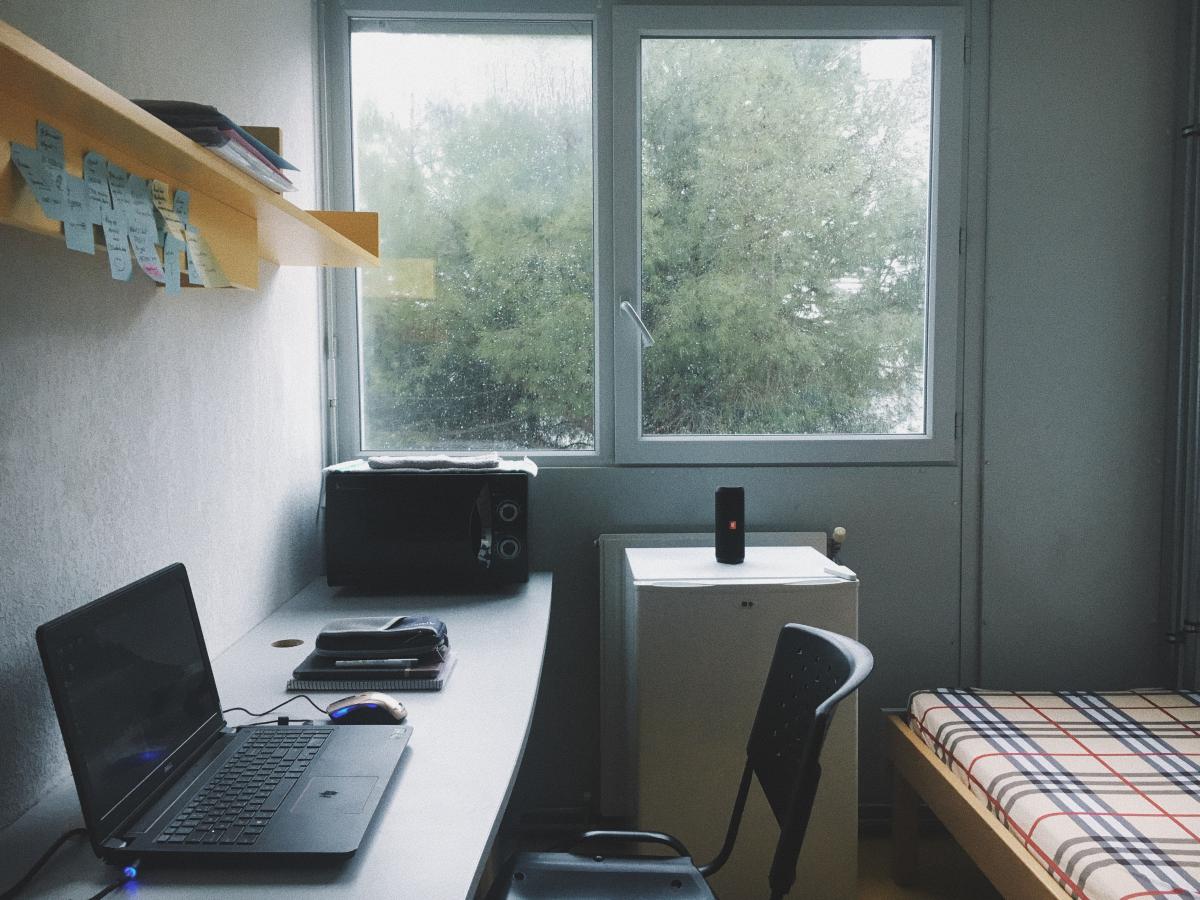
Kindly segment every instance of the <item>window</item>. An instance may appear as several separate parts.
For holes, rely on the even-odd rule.
[[[717,463],[939,462],[954,459],[963,98],[961,9],[934,6],[698,7],[521,2],[445,5],[429,3],[359,19],[332,9],[326,45],[334,132],[343,116],[341,184],[352,184],[355,205],[380,211],[383,267],[339,280],[337,332],[352,337],[358,353],[340,353],[337,389],[342,458],[366,451],[495,449],[545,452],[560,462]]]
[[[587,26],[538,26],[367,19],[351,21],[350,62],[356,207],[380,212],[381,268],[362,270],[358,279],[362,447],[385,450],[586,449],[594,448],[591,43]]]

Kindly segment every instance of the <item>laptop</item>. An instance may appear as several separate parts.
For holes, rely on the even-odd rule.
[[[93,849],[106,862],[255,857],[338,859],[356,852],[412,732],[408,725],[264,725],[234,729],[225,722],[186,570],[178,562],[37,628],[37,641]]]

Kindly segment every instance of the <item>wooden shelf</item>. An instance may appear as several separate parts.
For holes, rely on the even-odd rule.
[[[84,153],[95,150],[138,176],[163,180],[173,188],[190,191],[190,216],[212,248],[228,278],[239,288],[257,288],[259,258],[283,265],[353,267],[378,265],[378,214],[367,212],[310,212],[301,209],[4,22],[0,21],[0,158],[0,223],[56,236],[61,234],[61,223],[46,218],[15,167],[10,164],[10,140],[36,147],[36,123],[40,118],[63,133],[67,170],[79,177]]]

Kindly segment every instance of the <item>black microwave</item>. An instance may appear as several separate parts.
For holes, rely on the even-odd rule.
[[[521,472],[416,472],[366,469],[353,471],[328,470],[325,482],[325,556],[329,585],[384,589],[432,588],[524,582],[528,580],[528,474]]]

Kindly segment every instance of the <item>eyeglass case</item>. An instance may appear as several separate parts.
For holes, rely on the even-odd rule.
[[[449,644],[446,626],[442,620],[427,616],[383,616],[347,618],[331,621],[321,631],[316,639],[315,650],[317,655],[339,659],[378,659],[421,658],[433,655],[444,657]]]

